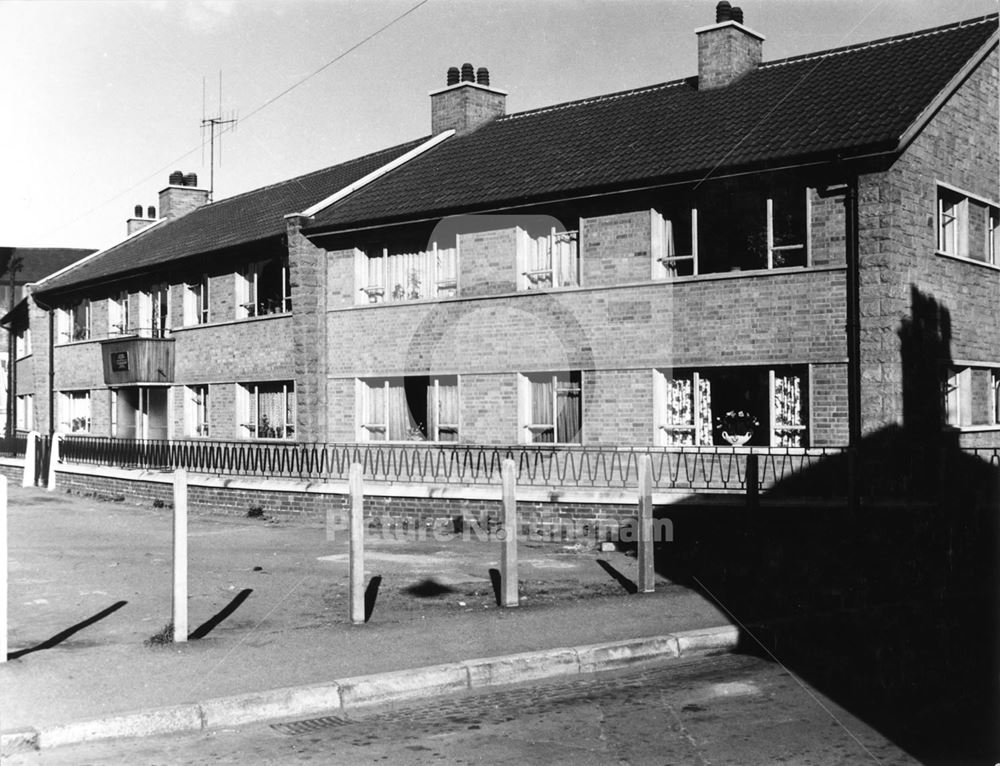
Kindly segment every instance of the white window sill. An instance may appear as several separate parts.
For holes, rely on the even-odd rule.
[[[988,424],[984,425],[945,425],[943,431],[955,433],[968,433],[991,432],[1000,432],[1000,424]]]
[[[1000,271],[1000,265],[993,264],[966,256],[962,256],[940,250],[935,250],[936,255],[954,260],[972,265],[983,267],[995,271]]]

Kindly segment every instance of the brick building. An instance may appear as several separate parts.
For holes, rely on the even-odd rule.
[[[763,38],[723,1],[714,24],[697,30],[697,76],[520,113],[506,114],[506,94],[470,65],[448,71],[445,87],[431,93],[431,135],[302,177],[213,203],[191,174],[175,173],[160,195],[161,218],[135,216],[127,239],[38,284],[22,310],[7,317],[19,333],[31,326],[35,352],[17,360],[17,397],[33,403],[37,428],[131,438],[664,446],[723,444],[718,419],[742,411],[758,424],[729,424],[729,430],[752,431],[750,446],[835,447],[914,417],[906,411],[909,367],[929,378],[942,411],[935,427],[956,432],[965,444],[995,444],[1000,430],[1000,160],[997,15],[780,61],[763,61]],[[907,328],[928,325],[930,311],[941,342],[931,359],[904,359]],[[55,344],[51,354],[36,341],[52,321]]]

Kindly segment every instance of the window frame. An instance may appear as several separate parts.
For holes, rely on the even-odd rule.
[[[132,334],[130,315],[130,293],[126,290],[122,290],[107,299],[108,321],[108,337],[123,336]]]
[[[80,298],[66,305],[57,308],[57,345],[86,341],[92,339],[92,307],[90,298]],[[80,316],[78,312],[82,310],[83,325],[79,327]]]
[[[461,390],[460,375],[430,375],[428,376],[400,376],[356,378],[356,398],[357,402],[356,421],[357,425],[356,432],[358,441],[378,443],[417,443],[424,442],[448,445],[458,443],[461,432]],[[404,387],[407,377],[428,378],[427,390],[434,390],[433,403],[428,409],[427,438],[389,439],[389,427],[390,389],[395,381]],[[443,382],[449,386],[453,385],[458,406],[457,411],[458,421],[454,423],[440,423],[438,414],[440,410],[440,391]],[[375,382],[383,392],[383,401],[381,419],[377,421],[368,417],[372,410],[371,393],[376,390]],[[453,439],[443,440],[439,437],[444,430],[455,435]],[[385,433],[385,439],[371,438],[375,433]]]
[[[515,233],[515,240],[516,292],[535,292],[553,289],[582,287],[582,269],[580,253],[580,233],[583,227],[578,219],[576,230],[562,229],[554,226],[544,235],[534,237],[525,229],[517,227]],[[545,241],[548,255],[548,268],[529,268],[529,251],[543,240]],[[575,272],[570,276],[564,275],[560,257],[556,258],[557,246],[569,242],[572,253],[569,260],[571,264],[570,272]],[[545,274],[549,274],[549,285],[538,285],[540,279]],[[575,242],[575,251],[571,246]]]
[[[519,426],[519,442],[525,444],[536,444],[548,447],[569,446],[581,446],[584,442],[584,388],[582,370],[563,370],[559,371],[523,372],[518,374],[519,404],[518,408]],[[578,417],[579,427],[574,441],[560,440],[559,425],[559,412],[560,394],[578,393]],[[532,382],[550,382],[552,386],[552,400],[550,404],[552,413],[552,423],[535,422],[535,414],[533,409]],[[539,441],[537,436],[549,430],[553,435],[553,441]],[[560,376],[568,379],[567,387],[560,388]]]
[[[459,293],[460,254],[457,234],[453,244],[447,247],[440,246],[437,240],[431,241],[429,249],[413,253],[395,252],[385,243],[354,249],[355,269],[355,283],[358,287],[355,296],[355,305],[399,303],[457,297]],[[423,256],[429,259],[431,275],[425,275],[426,291],[417,297],[407,296],[405,288],[401,297],[389,289],[390,258],[401,259],[405,262],[406,256]],[[451,263],[451,269],[446,269],[442,259],[448,259]]]
[[[186,438],[210,438],[211,434],[210,425],[210,388],[208,384],[184,385],[184,433]]]
[[[16,396],[15,407],[15,430],[30,431],[34,429],[34,394],[21,394]]]
[[[292,307],[290,269],[290,262],[287,255],[283,255],[251,261],[244,264],[236,273],[236,319],[250,319],[292,313]],[[268,309],[261,312],[261,277],[264,271],[276,263],[278,264],[280,282],[277,303]]]
[[[185,283],[184,294],[184,326],[190,326],[204,325],[210,323],[210,280],[207,273],[202,273],[196,281],[189,281]]]
[[[92,427],[92,402],[91,391],[87,389],[60,390],[59,405],[59,423],[61,432],[69,434],[90,434]],[[75,411],[80,403],[85,403],[85,414],[79,414]],[[74,426],[78,420],[83,420],[82,427],[78,428]]]
[[[276,441],[283,442],[296,441],[297,422],[289,423],[289,410],[291,410],[292,420],[297,420],[297,405],[294,380],[282,380],[278,381],[262,381],[238,383],[236,391],[237,395],[237,430],[240,439],[251,441]],[[284,414],[282,425],[274,428],[282,430],[282,436],[258,436],[261,387],[281,385],[282,403],[281,410]],[[257,416],[257,422],[253,422],[255,412]]]

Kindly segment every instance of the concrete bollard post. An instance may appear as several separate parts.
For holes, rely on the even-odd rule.
[[[502,484],[503,530],[501,566],[501,606],[506,607],[519,607],[518,569],[517,556],[517,515],[516,492],[516,467],[513,459],[505,459],[502,466]]]
[[[22,487],[29,487],[34,486],[35,482],[37,453],[36,441],[39,434],[33,430],[27,433],[26,441],[26,445],[24,469],[22,480]]]
[[[59,447],[62,436],[63,435],[57,432],[52,435],[50,447],[49,461],[47,483],[47,491],[54,491],[56,487],[56,467],[59,460],[60,447]]]
[[[185,469],[179,468],[174,471],[173,498],[174,502],[173,519],[173,597],[172,604],[173,626],[173,639],[175,643],[187,642],[188,634],[188,607],[187,602],[188,584],[187,580],[188,564],[187,515],[187,473]]]
[[[746,497],[747,507],[749,511],[757,511],[759,508],[759,491],[760,487],[759,472],[759,456],[754,453],[747,454],[746,471]]]
[[[649,593],[654,592],[653,520],[652,511],[652,479],[651,456],[643,455],[639,458],[638,471],[639,492],[638,508],[638,591],[642,593]]]
[[[363,508],[364,494],[361,464],[354,463],[350,466],[349,481],[350,509],[350,541],[349,564],[350,614],[351,622],[356,625],[363,624],[365,620],[364,542],[364,525]]]
[[[0,475],[0,663],[7,662],[8,646],[8,491],[8,485],[6,476]]]

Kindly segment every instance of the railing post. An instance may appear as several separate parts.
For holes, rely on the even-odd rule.
[[[6,663],[8,650],[8,491],[8,484],[6,476],[0,475],[0,663]]]
[[[747,456],[745,480],[746,478],[746,494],[747,510],[756,512],[759,508],[759,492],[760,488],[759,465],[759,456],[755,453],[750,452]]]
[[[638,591],[642,593],[650,593],[654,591],[653,513],[652,500],[652,479],[651,458],[647,453],[639,457],[638,470],[638,571]]]
[[[37,449],[36,442],[39,434],[33,430],[27,433],[25,453],[23,477],[22,478],[22,487],[27,487],[34,486],[36,473]]]
[[[512,459],[505,459],[502,466],[502,491],[503,513],[501,572],[501,602],[504,607],[519,607],[517,544],[516,466]]]
[[[363,507],[364,495],[361,464],[352,462],[349,473],[350,517],[349,581],[350,599],[350,619],[353,624],[357,625],[365,623],[365,610],[364,595],[365,591],[364,572],[364,528]]]
[[[188,607],[187,603],[188,581],[187,492],[187,471],[182,468],[174,471],[173,498],[174,503],[173,516],[173,596],[172,605],[173,627],[173,639],[175,643],[187,642],[188,633]]]
[[[49,450],[48,472],[47,483],[46,487],[48,491],[54,491],[56,487],[56,468],[59,458],[59,445],[63,435],[57,432],[52,435]]]

